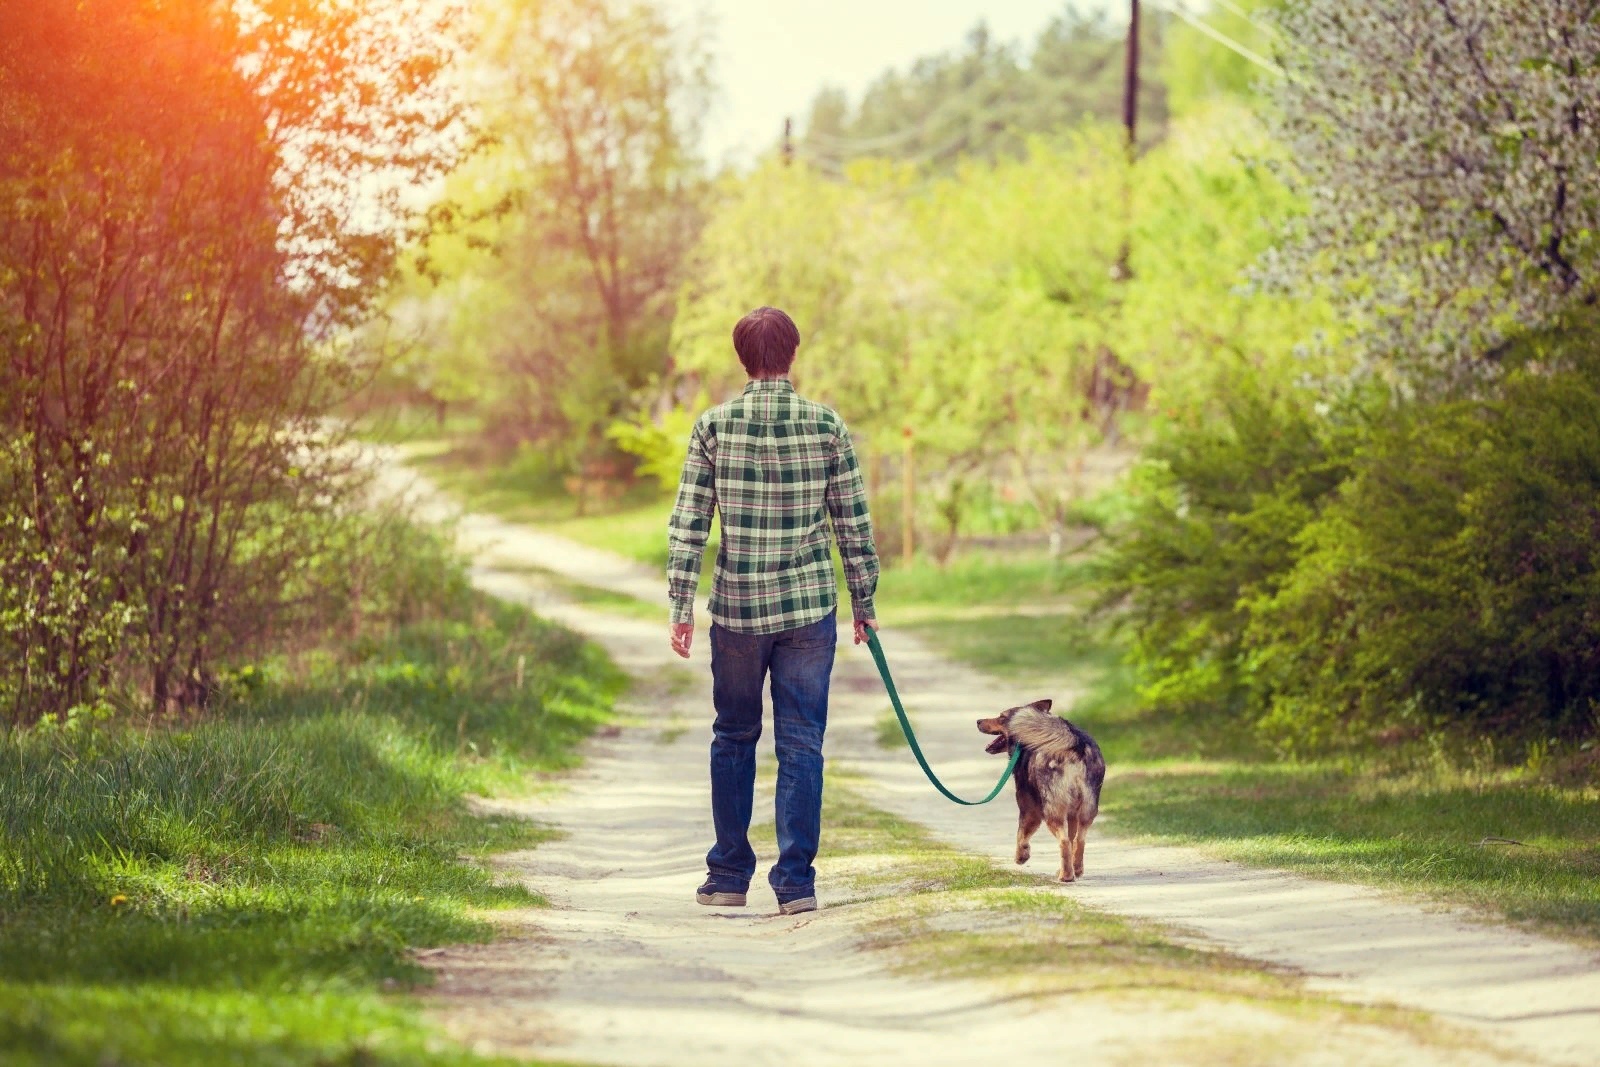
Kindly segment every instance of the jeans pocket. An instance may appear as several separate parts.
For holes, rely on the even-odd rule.
[[[793,649],[802,650],[813,650],[831,648],[837,644],[837,624],[836,615],[830,612],[827,616],[816,622],[792,631],[785,636],[784,644]]]

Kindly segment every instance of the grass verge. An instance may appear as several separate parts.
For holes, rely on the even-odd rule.
[[[242,674],[237,698],[214,720],[173,728],[58,729],[0,736],[0,1063],[47,1065],[332,1064],[437,1065],[487,1062],[441,1040],[405,1001],[386,996],[426,980],[410,953],[417,947],[488,939],[492,929],[478,912],[539,903],[522,888],[497,885],[484,868],[460,859],[538,841],[541,831],[526,822],[473,815],[466,796],[518,786],[528,770],[565,765],[573,744],[606,715],[621,678],[594,648],[516,609],[479,601],[470,617],[420,624],[285,667]]]

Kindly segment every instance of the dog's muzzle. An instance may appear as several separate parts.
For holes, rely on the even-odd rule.
[[[1009,747],[1009,738],[1004,728],[994,724],[994,720],[979,719],[977,723],[977,727],[981,733],[995,735],[994,740],[986,747],[985,751],[990,754],[999,754],[1007,751]]]

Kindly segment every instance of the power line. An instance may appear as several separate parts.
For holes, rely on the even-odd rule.
[[[1219,6],[1245,20],[1258,29],[1274,37],[1278,36],[1279,32],[1275,26],[1261,19],[1253,12],[1245,9],[1230,0],[1212,0]]]
[[[883,148],[894,147],[912,141],[926,133],[932,118],[932,113],[913,127],[890,133],[866,138],[840,138],[818,131],[808,129],[805,138],[809,141],[814,141],[821,147],[848,153],[866,153]]]
[[[1208,37],[1256,65],[1279,77],[1285,77],[1285,71],[1279,65],[1215,29],[1190,12],[1180,3],[1165,6],[1165,9]]]

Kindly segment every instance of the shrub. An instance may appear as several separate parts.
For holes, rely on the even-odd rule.
[[[1364,444],[1352,476],[1300,538],[1302,553],[1278,587],[1258,592],[1248,605],[1250,660],[1273,693],[1263,727],[1284,745],[1321,747],[1341,737],[1392,727],[1570,738],[1595,732],[1600,696],[1600,420],[1600,361],[1590,355],[1553,370],[1548,362],[1515,369],[1487,396],[1403,408]]]
[[[1169,427],[1134,472],[1126,519],[1111,532],[1111,547],[1102,571],[1106,592],[1102,607],[1118,606],[1120,621],[1132,630],[1131,652],[1145,701],[1171,708],[1243,714],[1263,707],[1246,669],[1247,600],[1272,587],[1297,560],[1296,538],[1347,473],[1352,434],[1361,421],[1361,405],[1353,401],[1336,416],[1318,414],[1309,391],[1261,386],[1251,375],[1239,375],[1228,385],[1218,417]]]
[[[1440,734],[1576,740],[1600,731],[1600,388],[1600,358],[1592,353],[1593,328],[1582,323],[1521,341],[1505,374],[1440,399],[1402,401],[1368,387],[1333,405],[1308,392],[1268,390],[1236,381],[1218,421],[1177,427],[1155,445],[1138,472],[1132,517],[1116,530],[1104,569],[1109,597],[1133,633],[1131,652],[1143,699],[1166,708],[1229,714],[1253,724],[1283,751],[1306,753],[1386,735]]]

